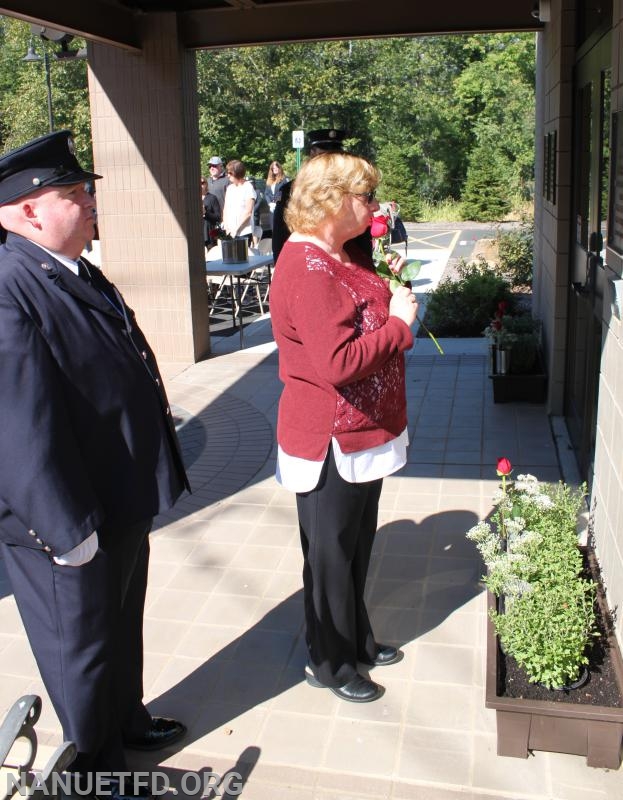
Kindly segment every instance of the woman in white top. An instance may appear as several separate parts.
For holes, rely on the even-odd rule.
[[[225,195],[225,201],[223,213],[223,226],[228,234],[234,237],[248,237],[251,241],[253,230],[253,213],[255,202],[257,196],[252,184],[245,180],[246,168],[243,162],[239,160],[232,160],[227,163],[226,169],[230,184]]]

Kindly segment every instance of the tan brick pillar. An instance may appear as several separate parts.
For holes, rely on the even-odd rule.
[[[139,54],[100,44],[89,44],[89,79],[95,171],[105,176],[97,185],[97,202],[103,268],[107,276],[120,288],[161,361],[195,362],[209,355],[209,321],[206,292],[204,250],[201,220],[200,170],[195,55],[179,46],[175,13],[143,16],[143,50]]]

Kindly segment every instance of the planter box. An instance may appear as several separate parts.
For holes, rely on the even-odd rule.
[[[494,374],[490,376],[493,384],[494,403],[515,402],[524,402],[541,403],[545,402],[547,387],[547,375],[543,373],[531,374]]]
[[[612,769],[618,769],[621,763],[621,751],[623,735],[623,708],[502,697],[497,694],[499,664],[501,655],[498,638],[490,616],[487,625],[486,707],[496,710],[498,755],[527,758],[530,750],[537,750],[586,756],[588,766]],[[610,657],[614,659],[614,666],[620,691],[623,697],[623,662],[617,640],[609,636]],[[603,613],[607,611],[602,589],[598,587],[597,598]],[[496,609],[496,597],[488,592],[488,609]]]

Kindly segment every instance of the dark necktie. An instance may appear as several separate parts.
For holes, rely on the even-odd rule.
[[[80,258],[77,263],[78,265],[78,274],[80,278],[84,280],[96,289],[109,304],[120,316],[124,316],[122,308],[119,299],[115,294],[111,286],[105,284],[101,281],[94,280],[92,275],[88,268]]]
[[[90,274],[86,266],[80,258],[77,263],[78,267],[78,273],[79,277],[88,282],[90,282],[91,278]]]

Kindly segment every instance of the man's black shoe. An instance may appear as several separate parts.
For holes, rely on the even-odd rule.
[[[382,696],[383,692],[383,688],[377,684],[357,673],[353,679],[341,687],[328,687],[318,681],[315,677],[310,667],[306,665],[305,672],[305,677],[308,684],[316,688],[327,688],[341,699],[351,702],[360,703],[372,702]]]
[[[151,726],[142,737],[124,741],[124,746],[129,749],[140,750],[155,750],[163,748],[174,743],[183,737],[186,733],[187,729],[181,722],[165,717],[152,717]]]
[[[365,659],[360,659],[361,663],[367,664],[369,666],[383,666],[393,664],[402,659],[402,653],[393,646],[389,645],[377,644],[377,655],[373,661],[369,661]]]

